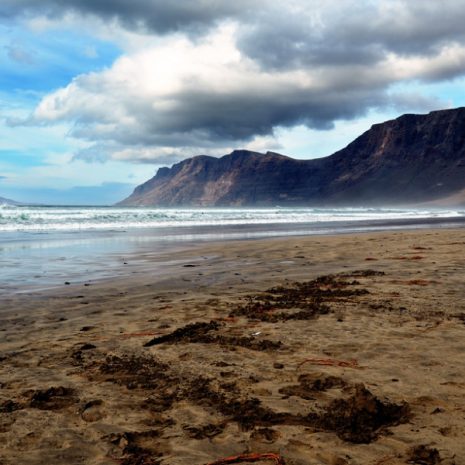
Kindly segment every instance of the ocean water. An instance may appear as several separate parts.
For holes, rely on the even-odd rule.
[[[0,232],[21,232],[94,231],[130,230],[146,228],[156,229],[185,227],[249,225],[294,224],[312,224],[365,221],[412,220],[427,218],[455,218],[465,216],[465,211],[457,210],[430,210],[371,208],[347,208],[333,209],[311,208],[254,208],[170,209],[143,208],[85,207],[22,207],[0,206]]]
[[[100,279],[144,273],[149,269],[151,273],[163,273],[163,265],[169,258],[171,251],[192,247],[202,242],[300,235],[331,234],[370,231],[430,227],[465,226],[465,212],[459,209],[429,210],[386,208],[343,208],[335,209],[313,208],[263,208],[159,209],[153,208],[0,206],[0,293],[4,295],[61,286],[66,282],[79,285]]]

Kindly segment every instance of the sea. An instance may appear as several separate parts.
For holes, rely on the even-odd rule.
[[[335,234],[385,230],[461,226],[465,225],[465,209],[351,208],[285,208],[277,206],[272,208],[131,208],[72,206],[16,206],[0,205],[0,293],[26,292],[58,286],[68,283],[84,283],[134,272],[136,265],[157,253],[162,254],[208,242],[285,236]]]

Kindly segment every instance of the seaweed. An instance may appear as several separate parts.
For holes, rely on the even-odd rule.
[[[406,402],[399,404],[387,402],[383,402],[372,394],[362,383],[355,387],[355,392],[349,399],[336,399],[327,407],[325,411],[318,419],[317,425],[323,429],[333,431],[342,439],[349,442],[358,443],[369,443],[377,438],[381,431],[387,426],[392,426],[407,422],[410,418],[410,408]]]
[[[342,278],[375,276],[383,272],[378,272],[371,270],[360,270],[350,274],[330,275],[322,276],[307,282],[298,282],[285,286],[279,286],[270,288],[263,293],[248,296],[245,304],[237,306],[230,312],[230,317],[244,316],[250,319],[274,323],[279,321],[300,320],[309,320],[330,313],[330,307],[325,303],[330,302],[341,301],[350,297],[368,294],[367,289],[353,288],[361,284],[355,280],[349,281]]]

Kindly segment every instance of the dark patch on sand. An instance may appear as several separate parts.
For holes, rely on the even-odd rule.
[[[104,380],[125,386],[129,389],[159,389],[171,382],[171,378],[166,374],[168,370],[168,365],[160,362],[152,357],[148,357],[132,355],[131,356],[125,355],[121,357],[115,355],[111,355],[106,357],[105,361],[99,366],[99,372],[104,376]]]
[[[344,388],[347,384],[342,378],[333,376],[306,374],[299,376],[298,380],[300,384],[286,387],[280,389],[278,392],[286,396],[297,396],[307,400],[313,400],[316,392],[321,392],[333,388]]]
[[[73,389],[60,386],[61,387],[51,387],[47,389],[31,391],[26,393],[26,396],[30,398],[29,405],[30,407],[42,410],[59,410],[67,407],[79,401],[76,395],[76,391]]]
[[[429,447],[425,445],[420,445],[412,448],[409,455],[409,463],[412,463],[420,465],[439,465],[442,461],[439,453],[437,449]]]
[[[192,343],[215,344],[223,346],[237,346],[260,351],[279,349],[283,344],[279,341],[275,341],[259,339],[251,336],[247,337],[231,336],[210,333],[218,331],[222,326],[218,322],[210,321],[209,323],[203,322],[190,324],[178,329],[171,333],[166,335],[154,338],[145,344],[144,347],[149,347],[165,343],[169,344]]]
[[[389,402],[384,402],[377,398],[368,390],[362,384],[355,386],[355,393],[350,397],[346,399],[336,399],[326,408],[324,412],[315,423],[323,429],[333,431],[342,439],[349,442],[358,443],[369,443],[377,438],[380,433],[388,426],[392,426],[407,422],[411,418],[410,409],[407,403],[396,404]]]
[[[103,400],[98,399],[87,402],[81,409],[81,417],[84,421],[89,422],[93,422],[97,421],[101,419],[105,416],[102,410]]]
[[[15,411],[23,409],[24,407],[23,405],[16,402],[12,400],[7,400],[1,403],[0,404],[0,413],[11,413]]]
[[[114,447],[110,454],[111,458],[117,461],[122,465],[159,465],[160,459],[163,455],[158,445],[159,432],[156,430],[141,432],[133,432],[115,433],[103,438]]]
[[[280,434],[276,431],[270,428],[259,428],[254,430],[251,434],[250,438],[259,442],[272,443],[276,441],[279,438]]]
[[[163,336],[157,337],[144,344],[144,347],[149,347],[164,343],[181,343],[196,342],[200,338],[204,338],[209,332],[218,330],[221,325],[217,322],[211,321],[208,323],[204,322],[192,323],[177,329],[173,332]]]
[[[190,426],[186,426],[183,428],[189,438],[200,440],[208,438],[209,439],[214,437],[222,433],[225,427],[225,424],[209,424],[204,426],[198,427]]]
[[[350,281],[344,278],[377,276],[384,273],[371,270],[361,270],[350,273],[322,276],[307,282],[296,282],[287,286],[278,286],[269,289],[264,293],[248,296],[246,304],[235,307],[231,312],[229,316],[244,316],[249,319],[275,323],[279,321],[298,320],[307,320],[315,318],[320,315],[324,315],[330,313],[330,307],[325,303],[329,302],[342,301],[350,297],[368,294],[368,290],[358,287],[361,283],[355,280]]]
[[[96,348],[96,346],[92,344],[88,343],[83,343],[85,344],[80,344],[77,348],[73,350],[71,354],[71,358],[73,359],[74,364],[80,365],[85,362],[84,361],[84,352],[89,351],[90,351]]]

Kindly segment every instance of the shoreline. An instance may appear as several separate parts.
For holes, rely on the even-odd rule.
[[[2,296],[0,318],[0,416],[1,464],[44,465],[52,463],[169,465],[203,465],[228,456],[247,453],[278,453],[288,465],[360,465],[420,463],[426,455],[442,465],[465,463],[465,417],[463,354],[465,350],[465,261],[463,257],[465,230],[460,228],[230,241],[205,244],[170,255],[171,262],[165,262],[158,252],[146,251],[146,267],[129,277],[30,293]]]
[[[7,234],[0,235],[2,247],[0,249],[3,265],[0,271],[0,289],[3,293],[34,292],[43,289],[59,288],[66,281],[83,284],[113,278],[114,276],[127,277],[145,267],[145,256],[150,255],[152,260],[157,252],[164,258],[167,254],[198,247],[202,247],[209,243],[227,243],[233,241],[252,241],[265,239],[318,237],[338,235],[367,234],[378,232],[461,228],[465,226],[465,217],[391,220],[327,222],[320,223],[262,224],[243,225],[183,227],[155,229],[151,228],[122,231],[93,231]],[[122,266],[128,264],[131,260],[131,267]]]

